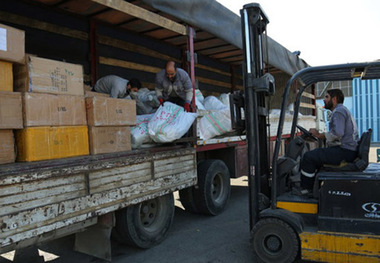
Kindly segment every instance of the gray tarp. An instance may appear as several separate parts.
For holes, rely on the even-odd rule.
[[[190,25],[197,27],[218,37],[239,48],[242,48],[241,18],[215,0],[142,0],[146,3],[156,9],[173,16]],[[292,75],[299,70],[309,66],[307,63],[292,53],[277,42],[269,37],[268,38],[269,61],[265,61],[275,67],[291,75]]]

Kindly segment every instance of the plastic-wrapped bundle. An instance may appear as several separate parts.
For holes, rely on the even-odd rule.
[[[197,113],[189,113],[184,111],[184,108],[177,105],[169,102],[165,102],[163,106],[159,107],[158,109],[148,124],[148,128],[149,136],[156,142],[171,142],[180,138],[188,131],[197,116]]]
[[[159,106],[160,104],[155,91],[154,90],[150,90],[146,88],[140,88],[137,93],[132,93],[131,96],[135,101],[136,99],[136,110],[138,115],[141,115],[154,113]]]
[[[224,103],[214,96],[209,96],[205,98],[204,103],[203,103],[206,110],[225,110],[230,108],[225,105]]]
[[[131,144],[133,149],[141,147],[142,144],[152,142],[148,132],[148,124],[151,119],[153,116],[153,114],[147,114],[145,115],[137,115],[136,118],[136,122],[137,124],[131,128]]]
[[[232,131],[230,112],[230,111],[227,107],[226,109],[217,111],[212,111],[208,114],[201,118],[199,122],[199,134],[201,139],[205,140],[210,139],[216,136]]]
[[[204,100],[204,96],[203,95],[199,89],[195,89],[195,98],[198,99],[199,102],[203,104]]]

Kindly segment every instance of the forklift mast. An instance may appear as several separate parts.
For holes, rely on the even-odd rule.
[[[269,73],[265,73],[264,56],[263,48],[267,43],[266,26],[270,22],[258,3],[252,3],[244,6],[241,12],[243,39],[243,43],[245,59],[243,68],[245,100],[245,111],[246,127],[248,146],[248,159],[249,175],[248,177],[249,191],[250,228],[252,228],[259,219],[259,195],[261,186],[262,178],[267,178],[269,175],[269,158],[267,131],[268,111],[268,101],[267,96],[274,94],[274,79]],[[269,57],[265,57],[267,62]]]

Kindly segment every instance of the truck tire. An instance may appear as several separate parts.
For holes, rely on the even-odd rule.
[[[197,206],[196,202],[194,198],[195,188],[193,185],[192,187],[190,187],[180,190],[179,193],[180,200],[183,206],[187,212],[194,213],[199,213],[199,210]]]
[[[224,210],[227,205],[230,195],[230,177],[228,168],[224,162],[220,160],[206,160],[198,166],[198,186],[194,190],[193,195],[196,207],[200,213],[208,215],[217,215],[224,211]]]
[[[180,190],[179,191],[179,195],[182,206],[184,207],[187,212],[194,213],[196,214],[200,212],[199,211],[198,207],[194,198],[195,191],[195,187],[193,186]],[[197,167],[199,167],[204,161],[205,160],[200,160],[199,162],[198,160]]]
[[[294,229],[287,223],[282,220],[275,218],[265,218],[258,221],[252,230],[253,243],[252,241],[254,254],[257,259],[257,262],[271,263],[272,262],[284,263],[293,262],[299,255],[299,248],[300,244],[298,236]]]
[[[116,219],[115,232],[117,232],[117,240],[125,244],[144,249],[149,248],[162,242],[166,237],[173,221],[175,208],[173,194],[171,193],[166,195],[158,197],[154,199],[145,201],[141,203],[125,208],[116,212]]]

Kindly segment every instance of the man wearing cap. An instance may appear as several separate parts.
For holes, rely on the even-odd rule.
[[[193,96],[193,92],[192,83],[190,78],[186,71],[180,68],[177,68],[174,61],[168,61],[165,68],[156,74],[155,87],[156,93],[161,105],[166,101],[168,101],[184,107],[184,108],[188,113],[190,110],[190,104],[192,100]]]
[[[132,92],[136,92],[141,88],[141,84],[139,80],[135,78],[129,80],[119,77],[115,75],[108,75],[99,79],[96,83],[94,89],[97,92],[103,93],[110,94],[110,97],[115,98],[126,98]]]

